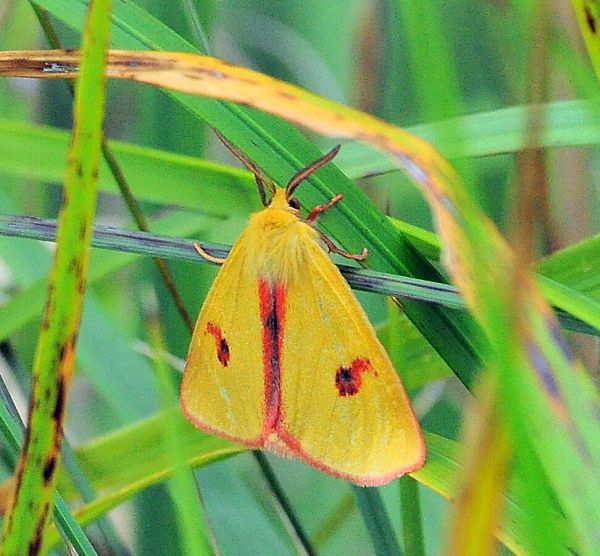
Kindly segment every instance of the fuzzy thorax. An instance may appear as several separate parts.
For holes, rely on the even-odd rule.
[[[252,215],[247,229],[244,233],[244,239],[243,244],[247,250],[246,257],[246,269],[255,277],[259,277],[274,282],[282,282],[287,285],[299,278],[309,249],[318,243],[319,234],[312,226],[300,220],[297,210],[289,206],[284,189],[276,188],[272,201],[268,207]]]

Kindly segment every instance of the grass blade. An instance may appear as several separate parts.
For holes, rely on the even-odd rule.
[[[23,553],[36,554],[43,550],[44,534],[54,496],[54,484],[64,421],[66,400],[74,362],[74,353],[83,302],[96,197],[96,180],[99,162],[101,127],[104,115],[105,83],[105,52],[108,42],[111,0],[98,0],[90,9],[83,46],[82,69],[74,110],[75,125],[70,160],[65,179],[65,199],[59,225],[57,241],[58,247],[50,279],[50,291],[43,329],[40,335],[34,363],[32,402],[23,449],[16,472],[16,488],[13,503],[5,521],[2,546],[7,554]]]
[[[376,556],[394,556],[401,555],[402,553],[390,520],[378,489],[374,488],[363,488],[352,485],[359,509],[369,532]]]

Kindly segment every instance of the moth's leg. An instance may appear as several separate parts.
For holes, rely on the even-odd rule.
[[[340,255],[346,258],[353,260],[361,261],[366,259],[368,255],[368,250],[365,246],[360,254],[352,254],[336,246],[331,239],[324,234],[320,233],[320,239],[324,242],[327,247],[329,251]]]
[[[226,258],[215,257],[206,252],[206,251],[199,243],[195,242],[194,247],[201,257],[210,262],[221,265],[226,261]]]
[[[328,210],[337,203],[343,199],[343,194],[338,194],[333,197],[330,201],[322,205],[318,205],[313,208],[309,213],[305,220],[307,223],[312,224],[316,219],[319,215]]]
[[[330,238],[321,233],[320,232],[320,237],[327,247],[329,251],[340,255],[346,258],[359,261],[366,259],[368,252],[367,248],[364,248],[360,254],[351,254],[337,247]],[[306,219],[306,222],[312,225],[317,217],[337,203],[342,200],[343,196],[341,193],[332,198],[329,202],[315,207],[311,210]]]

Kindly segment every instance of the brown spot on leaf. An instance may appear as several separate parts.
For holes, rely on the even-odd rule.
[[[584,8],[585,16],[587,25],[590,30],[593,34],[596,34],[597,29],[596,20],[593,14],[590,9],[590,7],[586,5]]]
[[[276,94],[281,98],[288,100],[297,100],[298,97],[285,90],[279,90],[281,91],[276,91]]]
[[[44,313],[44,316],[42,326],[43,329],[46,330],[48,329],[50,322],[48,306],[46,309]]]
[[[47,485],[51,480],[53,476],[56,465],[56,458],[53,453],[48,459],[45,464],[43,469],[43,473],[44,483]]]
[[[28,555],[33,556],[39,554],[41,550],[42,546],[42,539],[45,527],[48,514],[49,506],[50,505],[46,504],[43,509],[38,521],[37,526],[32,539],[30,543],[29,542]]]
[[[64,360],[67,354],[67,347],[65,343],[60,343],[58,347],[59,355],[59,361],[61,364]]]
[[[69,262],[69,271],[72,273],[76,276],[81,276],[82,274],[82,262],[80,258],[78,257],[73,257]]]
[[[59,379],[57,391],[57,397],[53,414],[52,418],[54,419],[57,424],[62,423],[62,418],[64,414],[65,396],[65,385],[64,378],[61,376]]]
[[[36,533],[31,541],[29,545],[28,554],[32,556],[39,554],[41,546],[41,535],[36,529]]]

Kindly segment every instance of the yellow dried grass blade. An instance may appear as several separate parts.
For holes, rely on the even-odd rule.
[[[494,536],[499,527],[500,519],[503,506],[511,447],[506,428],[498,419],[496,395],[489,376],[488,381],[479,391],[478,402],[472,399],[470,417],[464,419],[466,428],[465,455],[464,459],[467,463],[461,477],[461,484],[456,496],[450,522],[449,539],[445,549],[447,554],[453,556],[475,556],[494,553],[495,540]]]

